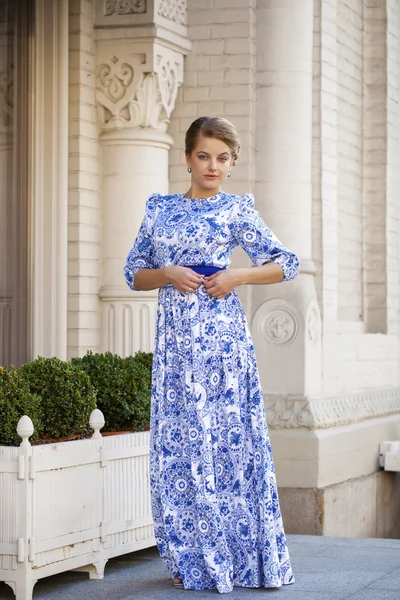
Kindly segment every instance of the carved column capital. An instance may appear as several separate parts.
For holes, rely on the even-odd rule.
[[[107,59],[101,61],[97,67],[96,82],[96,95],[100,126],[103,131],[124,128],[151,128],[158,131],[166,131],[172,111],[174,107],[179,87],[183,81],[183,55],[154,43],[152,56],[145,53],[127,54],[124,47],[113,47],[114,54]]]

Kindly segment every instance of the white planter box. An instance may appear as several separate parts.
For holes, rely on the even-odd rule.
[[[22,417],[17,430],[23,441],[20,447],[0,447],[0,580],[11,586],[18,600],[31,600],[33,588],[38,579],[69,570],[87,570],[91,579],[103,578],[105,564],[109,558],[155,545],[149,487],[149,432],[144,432],[102,437],[99,432],[105,420],[99,410],[92,413],[90,422],[95,431],[91,439],[45,445],[31,446],[28,439],[34,431],[30,419]]]

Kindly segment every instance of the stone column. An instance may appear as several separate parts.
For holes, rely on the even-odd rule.
[[[12,316],[11,262],[11,240],[12,222],[11,218],[12,210],[11,201],[12,197],[12,173],[13,137],[13,47],[14,34],[12,25],[14,21],[14,15],[9,14],[5,7],[1,7],[0,12],[0,365],[11,362]]]
[[[270,423],[277,427],[286,427],[286,419],[296,419],[299,405],[303,408],[307,398],[320,392],[321,382],[321,357],[320,314],[317,301],[311,252],[312,232],[311,228],[312,212],[311,178],[312,174],[312,120],[313,0],[305,0],[296,8],[291,0],[260,0],[257,5],[257,72],[256,145],[256,206],[269,226],[285,245],[299,254],[301,261],[301,274],[295,281],[271,286],[254,286],[252,327],[257,352]]]
[[[153,347],[157,299],[157,290],[149,292],[132,292],[125,283],[123,272],[126,258],[144,215],[146,199],[153,192],[168,193],[168,152],[173,141],[167,132],[169,120],[183,77],[183,57],[190,47],[186,38],[186,9],[183,2],[145,3],[141,2],[96,2],[97,44],[97,102],[101,132],[100,137],[102,160],[102,285],[100,293],[102,304],[102,351],[110,350],[124,356],[130,355],[139,350],[150,351]]]

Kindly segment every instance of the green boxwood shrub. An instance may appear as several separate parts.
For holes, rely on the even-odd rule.
[[[151,375],[152,369],[153,353],[149,352],[145,352],[139,351],[134,355],[134,359],[139,362],[145,367],[149,370],[149,371]]]
[[[22,416],[27,415],[31,418],[35,429],[34,434],[30,439],[34,440],[38,438],[42,429],[42,420],[41,401],[40,397],[30,392],[28,385],[18,370],[14,368],[6,368],[0,366],[0,446],[19,446],[22,440],[18,435],[16,431],[18,422]]]
[[[94,354],[89,351],[84,357],[71,359],[72,364],[86,371],[92,384],[96,390],[97,406],[103,413],[105,418],[105,424],[104,431],[143,431],[150,421],[151,388],[151,361],[152,355],[148,353],[138,353],[134,356],[123,358],[110,352],[102,354]]]
[[[90,433],[89,422],[90,413],[96,408],[96,402],[95,391],[87,374],[69,362],[63,361],[57,358],[48,358],[38,357],[37,359],[22,366],[20,370],[31,392],[41,397],[41,403],[43,418],[43,426],[41,437],[45,441],[49,439],[84,436]]]

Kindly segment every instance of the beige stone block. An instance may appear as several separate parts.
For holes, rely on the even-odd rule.
[[[208,70],[209,66],[209,56],[202,54],[198,55],[193,53],[185,57],[185,71]]]
[[[69,22],[69,29],[70,33],[77,33],[84,32],[90,35],[93,33],[93,16],[86,14],[80,14],[78,15],[70,15]]]
[[[204,85],[201,83],[199,83],[198,78],[198,73],[193,71],[187,71],[184,78],[185,80],[185,85],[189,87],[194,87],[198,85]],[[180,91],[179,89],[180,95],[184,91],[180,89]]]
[[[201,11],[197,12],[195,18],[197,25],[208,24],[240,23],[244,23],[248,22],[248,9],[235,9],[231,9],[219,10]]]
[[[85,137],[91,138],[95,140],[98,138],[98,124],[87,121],[82,120],[77,120],[70,122],[69,132],[71,136],[85,135]]]
[[[184,96],[184,102],[200,102],[206,100],[206,101],[210,99],[210,88],[207,86],[197,86],[193,87],[185,87],[183,92]]]
[[[242,54],[246,55],[252,53],[252,47],[253,43],[251,38],[245,37],[246,38],[225,39],[225,53],[228,55],[238,55]]]
[[[72,241],[83,242],[97,242],[99,234],[99,228],[92,226],[83,225],[69,224],[68,231],[68,239]]]
[[[193,53],[200,55],[220,55],[223,53],[225,45],[225,40],[221,39],[214,39],[210,40],[205,40],[193,41]]]
[[[198,11],[204,10],[211,11],[214,7],[214,0],[191,0],[191,1],[188,8],[188,13],[192,19],[196,18],[198,14]]]
[[[68,265],[68,277],[86,277],[99,276],[101,266],[100,261],[96,260],[90,260],[83,259],[79,260],[69,260]]]
[[[80,31],[78,32],[72,32],[69,37],[69,46],[71,50],[78,50],[84,52],[89,52],[89,53],[93,52],[93,41],[92,36]]]
[[[290,534],[323,535],[324,502],[324,491],[316,489],[279,488],[279,498],[285,531],[286,533]]]
[[[95,92],[92,85],[84,85],[80,83],[72,83],[69,88],[69,98],[70,104],[78,103],[83,102],[90,105],[94,105],[94,96]]]
[[[99,331],[81,330],[68,330],[68,347],[80,347],[84,346],[90,349],[99,347]]]
[[[195,40],[199,40],[210,39],[211,37],[211,26],[209,25],[198,25],[192,24],[188,29],[188,31],[189,39],[193,41]]]
[[[211,101],[209,102],[201,102],[199,105],[199,114],[206,115],[213,115],[226,116],[226,112],[224,106],[224,101]]]
[[[254,81],[254,73],[249,69],[239,69],[233,70],[230,69],[225,72],[224,84],[252,84]]]
[[[329,487],[324,490],[324,505],[325,509],[324,514],[324,534],[343,537],[375,537],[377,516],[376,511],[376,480],[375,476],[369,476],[364,478],[346,482],[342,484]]]
[[[224,108],[227,114],[234,115],[248,115],[249,113],[249,102],[247,101],[243,101],[239,102],[235,101],[225,101],[224,104]]]
[[[228,9],[237,8],[243,8],[243,7],[246,3],[244,0],[214,0],[214,7],[217,9],[224,8],[222,9],[230,8]],[[251,2],[247,2],[248,6],[249,6],[249,12],[251,12],[252,11],[251,6]]]
[[[207,72],[205,71],[200,72],[197,74],[198,80],[198,85],[203,86],[218,86],[224,83],[224,70],[212,70]]]
[[[229,23],[217,25],[213,25],[211,28],[211,32],[212,38],[226,39],[231,38],[235,40],[239,38],[249,38],[251,33],[251,24],[247,21],[242,23]]]
[[[79,310],[92,312],[98,310],[100,302],[99,298],[97,294],[75,294],[69,293],[68,300],[68,307],[69,311],[77,311]]]
[[[68,181],[69,187],[96,191],[99,187],[99,175],[83,171],[76,173],[70,173],[68,177]]]
[[[320,489],[279,488],[279,498],[286,533],[297,534],[324,535],[346,537],[388,537],[397,538],[400,534],[400,474],[381,471],[365,477],[355,479]]]
[[[377,537],[381,537],[400,538],[400,473],[379,471],[376,475],[377,503],[376,515],[377,513],[376,533]]]
[[[228,101],[234,99],[237,101],[245,100],[249,100],[252,95],[252,91],[251,86],[247,85],[230,85],[226,86],[222,86],[216,87],[211,88],[210,93],[210,100],[226,100]]]

